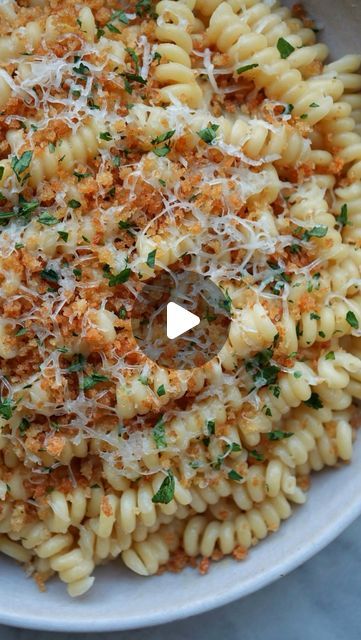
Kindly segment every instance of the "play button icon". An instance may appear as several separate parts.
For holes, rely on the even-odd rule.
[[[147,357],[160,366],[176,370],[192,369],[204,365],[218,354],[227,339],[230,320],[229,296],[208,277],[189,270],[176,267],[160,272],[146,282],[138,293],[131,312],[132,331],[139,348]]]
[[[174,302],[169,302],[167,305],[167,337],[172,340],[182,335],[197,326],[201,321],[199,317]]]

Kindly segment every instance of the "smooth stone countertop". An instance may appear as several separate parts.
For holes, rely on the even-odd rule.
[[[359,640],[361,628],[361,517],[334,542],[312,559],[290,574],[258,592],[243,599],[208,613],[170,624],[138,630],[101,634],[69,634],[29,631],[0,626],[0,640],[50,640],[72,640],[76,637],[80,640],[184,640],[274,640]]]

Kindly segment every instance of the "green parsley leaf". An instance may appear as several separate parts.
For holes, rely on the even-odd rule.
[[[131,269],[127,267],[117,274],[110,276],[109,281],[109,286],[111,287],[116,286],[120,284],[124,284],[129,278],[131,274]]]
[[[92,374],[84,376],[83,385],[82,384],[82,389],[87,390],[91,389],[99,383],[101,382],[105,382],[109,381],[109,377],[94,372]]]
[[[22,437],[30,426],[30,422],[27,418],[23,417],[20,422],[19,425],[19,432]]]
[[[277,48],[280,54],[282,59],[285,59],[289,57],[295,50],[295,49],[288,41],[281,37],[278,41],[277,44]]]
[[[144,15],[145,13],[149,12],[152,6],[151,0],[138,0],[138,1],[135,6],[136,12],[136,14],[140,17]]]
[[[54,153],[56,149],[56,145],[54,143],[50,142],[48,145],[48,146],[50,153]]]
[[[114,25],[110,22],[109,22],[105,24],[105,28],[106,26],[110,32],[119,34],[121,33],[119,29]]]
[[[263,461],[264,459],[264,455],[256,450],[251,450],[253,451],[249,451],[249,455],[253,457],[254,458],[259,461]]]
[[[249,64],[241,67],[236,70],[237,74],[241,74],[255,68],[259,67],[259,64],[255,63],[253,64]]]
[[[328,231],[328,227],[324,225],[317,225],[310,229],[311,230],[307,230],[303,233],[302,238],[302,240],[308,241],[311,237],[321,238],[326,236],[326,235]]]
[[[19,159],[16,155],[12,158],[11,166],[19,182],[21,180],[20,176],[29,166],[31,162],[33,155],[33,151],[28,150],[23,153]]]
[[[209,435],[214,435],[215,433],[215,421],[213,420],[208,420],[206,423],[207,431]]]
[[[44,280],[55,283],[57,283],[59,279],[59,275],[55,270],[51,269],[43,269],[40,273],[40,277]]]
[[[128,24],[129,22],[129,20],[127,16],[123,10],[118,10],[112,14],[110,20],[112,21],[117,20],[122,23],[124,24]]]
[[[148,267],[153,269],[155,265],[156,248],[150,252],[148,254],[147,258],[146,263]]]
[[[25,327],[21,327],[15,334],[15,337],[19,337],[26,334],[27,333],[27,329]]]
[[[271,348],[263,350],[250,359],[245,362],[246,371],[250,373],[253,381],[256,383],[256,387],[259,388],[266,385],[274,385],[277,381],[278,374],[280,371],[280,367],[276,365],[272,365],[270,362],[274,353]]]
[[[332,351],[328,352],[325,356],[325,360],[335,360],[335,353]]]
[[[348,311],[346,315],[346,320],[351,327],[357,330],[358,328],[359,330],[359,322],[356,316],[353,311]]]
[[[58,223],[58,219],[54,216],[46,212],[44,212],[39,216],[38,221],[40,223],[47,226],[52,226]]]
[[[109,132],[105,131],[107,132],[102,132],[99,134],[99,138],[103,140],[108,141],[112,140],[112,136]]]
[[[156,493],[152,498],[152,502],[155,503],[168,504],[173,499],[175,490],[175,483],[174,476],[171,470],[168,470],[167,475],[163,481],[159,489]]]
[[[348,223],[348,208],[347,204],[343,204],[341,210],[340,215],[337,216],[336,219],[338,223],[342,226],[346,226]]]
[[[86,76],[87,74],[88,76],[90,72],[89,67],[88,67],[81,62],[78,67],[73,66],[73,70],[76,74]]]
[[[91,173],[87,172],[88,173],[82,173],[75,171],[73,171],[73,175],[77,178],[78,182],[83,179],[91,176]]]
[[[67,373],[72,373],[76,372],[83,371],[84,368],[86,363],[86,359],[83,354],[76,354],[73,359],[71,364],[67,369]]]
[[[307,401],[303,402],[308,406],[317,410],[323,408],[323,404],[319,396],[320,395],[313,391],[310,397]]]
[[[4,174],[5,168],[4,166],[0,166],[0,180],[2,179]]]
[[[283,112],[284,115],[291,115],[294,109],[294,105],[290,103],[285,107],[285,108]]]
[[[59,238],[66,242],[68,241],[69,233],[65,231],[58,231]]]
[[[158,136],[151,141],[152,145],[153,145],[164,142],[172,138],[175,132],[175,130],[170,130]]]
[[[198,136],[207,144],[211,144],[215,139],[217,135],[217,130],[219,129],[219,125],[209,123],[208,127],[204,128],[199,131],[197,131]]]
[[[165,157],[169,153],[171,149],[170,145],[165,145],[162,147],[157,147],[153,149],[153,152],[156,156],[161,157]]]
[[[295,371],[294,373],[294,377],[297,379],[301,378],[302,377],[302,373],[299,371]]]
[[[13,412],[13,408],[11,404],[11,402],[9,398],[0,401],[0,414],[4,419],[9,420],[12,416]]]
[[[231,444],[227,444],[226,448],[225,453],[230,453],[239,452],[243,449],[241,447],[238,443],[232,442]]]
[[[320,320],[320,315],[314,312],[312,312],[311,311],[310,316],[311,319]]]
[[[311,109],[312,108],[318,108],[320,105],[314,102],[309,105]]]
[[[235,481],[239,481],[243,479],[243,477],[236,471],[232,469],[228,473],[228,478]]]
[[[76,209],[81,207],[81,203],[78,201],[74,199],[70,199],[72,200],[68,201],[68,206],[73,209]]]
[[[167,444],[165,432],[165,424],[163,420],[163,414],[158,420],[154,426],[152,430],[152,435],[158,449],[166,448]]]
[[[286,432],[279,430],[275,430],[268,433],[267,432],[267,436],[270,441],[276,441],[284,439],[286,439],[292,436],[294,434],[291,432]]]
[[[166,394],[166,390],[165,389],[164,384],[163,384],[159,386],[157,390],[157,395],[160,397]]]
[[[135,65],[137,73],[138,73],[139,69],[139,59],[138,55],[134,49],[132,48],[126,47],[125,49],[128,54],[129,54]]]
[[[138,377],[138,381],[139,381],[145,386],[147,386],[149,383],[149,378],[146,376],[142,374]]]

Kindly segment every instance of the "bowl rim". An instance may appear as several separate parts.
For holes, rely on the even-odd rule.
[[[323,549],[343,532],[361,513],[361,496],[354,496],[344,507],[338,518],[321,529],[318,535],[311,541],[301,547],[297,548],[285,558],[274,565],[264,573],[257,574],[244,585],[242,581],[232,584],[226,592],[213,595],[209,593],[200,601],[187,603],[180,608],[175,605],[169,607],[163,612],[147,613],[146,618],[138,615],[116,620],[96,617],[85,624],[83,619],[79,620],[69,620],[52,617],[43,610],[41,616],[21,612],[17,615],[9,614],[0,610],[0,624],[21,628],[54,632],[73,632],[77,633],[86,632],[110,632],[136,629],[169,623],[207,612],[249,595],[259,590],[291,572]]]

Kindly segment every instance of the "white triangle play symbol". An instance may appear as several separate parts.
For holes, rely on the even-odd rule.
[[[196,326],[200,323],[200,318],[196,315],[190,312],[181,306],[173,302],[167,303],[167,335],[168,339],[174,339],[185,333]]]

